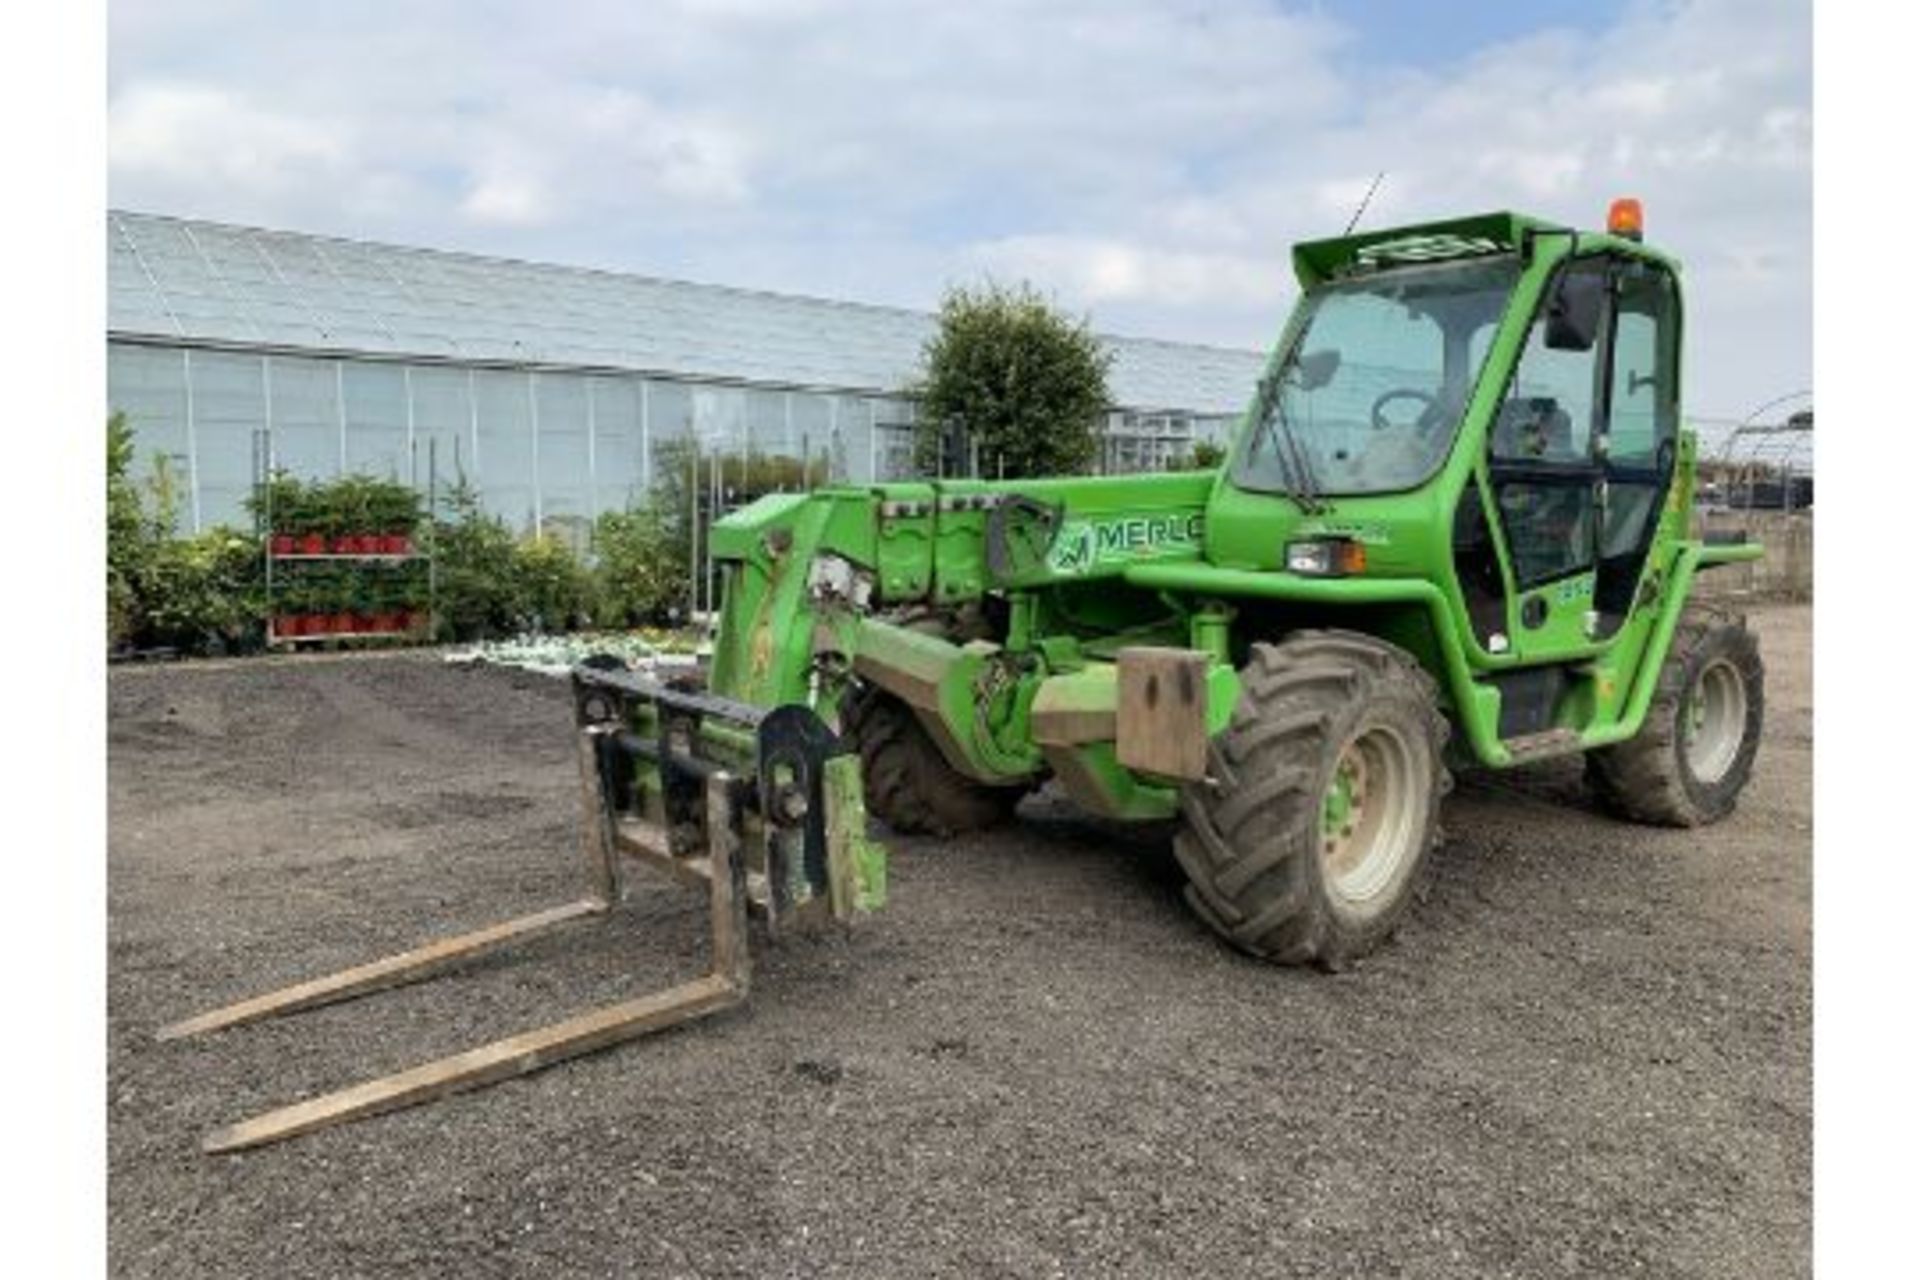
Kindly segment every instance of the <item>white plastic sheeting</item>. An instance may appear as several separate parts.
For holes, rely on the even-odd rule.
[[[483,664],[510,667],[557,677],[564,677],[580,662],[594,655],[612,655],[622,659],[630,670],[648,673],[690,669],[699,661],[695,638],[674,632],[609,632],[544,636],[522,636],[507,640],[479,642],[448,653],[444,661],[456,665]]]

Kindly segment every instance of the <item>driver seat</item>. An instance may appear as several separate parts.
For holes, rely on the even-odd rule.
[[[1492,456],[1497,461],[1582,461],[1574,446],[1571,417],[1553,397],[1513,397],[1502,404],[1492,430]]]
[[[1515,479],[1500,485],[1509,546],[1516,559],[1515,567],[1523,581],[1544,581],[1591,563],[1593,496],[1590,485],[1544,483]],[[1514,397],[1502,405],[1491,432],[1492,460],[1525,464],[1579,463],[1585,460],[1574,445],[1571,416],[1551,397]]]

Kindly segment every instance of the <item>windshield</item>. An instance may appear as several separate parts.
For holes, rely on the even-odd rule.
[[[1395,269],[1323,286],[1306,297],[1306,316],[1292,345],[1261,390],[1251,428],[1243,434],[1233,481],[1248,489],[1298,493],[1304,484],[1314,492],[1349,495],[1403,490],[1419,485],[1438,467],[1452,440],[1479,367],[1520,269],[1517,258],[1505,257]]]

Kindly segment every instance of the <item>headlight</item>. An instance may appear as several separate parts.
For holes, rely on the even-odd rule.
[[[1285,558],[1288,571],[1304,576],[1335,577],[1363,573],[1366,568],[1366,550],[1363,544],[1346,538],[1328,538],[1292,542],[1286,545]]]

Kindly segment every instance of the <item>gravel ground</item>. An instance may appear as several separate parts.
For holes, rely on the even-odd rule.
[[[1755,611],[1770,671],[1768,731],[1753,785],[1733,819],[1700,833],[1631,828],[1592,812],[1575,765],[1459,785],[1426,900],[1389,949],[1338,977],[1269,968],[1228,951],[1184,911],[1165,835],[1102,827],[1041,795],[1013,830],[961,841],[896,841],[891,908],[851,934],[761,949],[752,1002],[718,1018],[504,1085],[240,1155],[198,1155],[200,1134],[265,1108],[692,975],[704,954],[700,900],[642,875],[622,911],[420,986],[192,1041],[155,1043],[156,1026],[215,1004],[577,894],[576,786],[562,686],[527,674],[449,669],[422,655],[116,670],[110,685],[109,1241],[116,1276],[874,1275],[1779,1276],[1810,1270],[1811,611]]]

